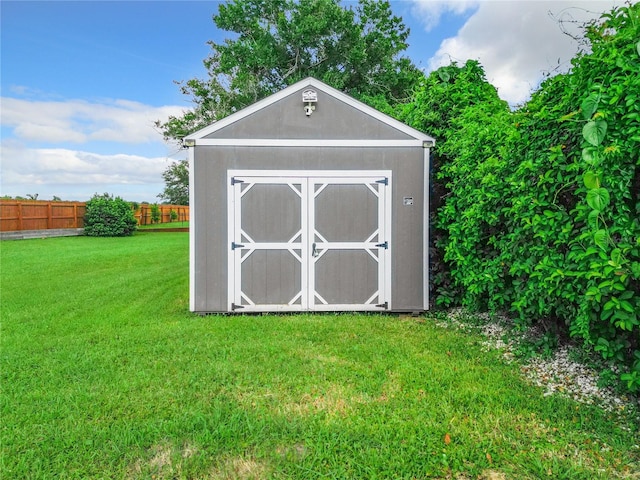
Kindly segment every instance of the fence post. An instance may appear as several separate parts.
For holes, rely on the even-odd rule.
[[[22,208],[22,203],[20,202],[16,202],[18,213],[18,228],[19,230],[23,230]]]

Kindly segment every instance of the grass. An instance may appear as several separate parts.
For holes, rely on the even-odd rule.
[[[131,238],[109,239],[81,237],[1,242],[1,427],[3,479],[94,478],[242,478],[361,478],[552,479],[640,478],[638,425],[624,425],[601,410],[554,396],[544,398],[540,389],[526,385],[515,366],[502,363],[498,353],[482,351],[481,338],[437,327],[430,320],[355,314],[228,316],[199,317],[188,313],[188,235],[183,233],[138,233]]]
[[[189,228],[189,221],[175,221],[174,222],[170,222],[154,224],[142,225],[138,225],[139,230],[153,229],[176,228]]]

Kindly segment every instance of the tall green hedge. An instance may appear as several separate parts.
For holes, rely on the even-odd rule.
[[[443,262],[437,268],[446,273],[436,277],[436,295],[441,304],[459,303],[476,310],[509,310],[525,326],[541,321],[545,327],[576,337],[622,369],[620,377],[631,392],[640,390],[640,4],[615,9],[585,30],[591,50],[574,58],[570,72],[546,80],[526,105],[512,113],[490,94],[480,102],[474,101],[479,91],[486,91],[484,76],[458,84],[471,65],[446,67],[428,77],[440,87],[420,93],[430,101],[420,103],[420,94],[409,110],[422,111],[438,100],[439,91],[449,91],[456,100],[449,117],[439,112],[439,161],[435,177],[443,199],[437,213],[438,246]],[[431,132],[428,121],[413,125]]]
[[[455,305],[462,292],[460,286],[452,279],[449,264],[445,263],[443,246],[447,237],[447,225],[436,222],[437,213],[443,208],[444,201],[452,194],[448,180],[441,176],[443,167],[453,163],[457,151],[447,139],[459,128],[456,124],[467,108],[479,105],[490,106],[497,112],[505,113],[509,111],[507,103],[500,99],[496,90],[486,79],[484,71],[479,62],[470,60],[460,67],[455,63],[432,72],[425,78],[417,89],[411,102],[400,111],[398,118],[406,123],[435,137],[437,141],[431,153],[431,158],[430,241],[430,278],[433,279],[434,295],[440,305],[448,306]]]

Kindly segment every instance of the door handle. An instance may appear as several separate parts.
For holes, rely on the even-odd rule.
[[[317,247],[315,241],[312,245],[312,257],[317,257],[319,254],[319,252],[316,247]]]

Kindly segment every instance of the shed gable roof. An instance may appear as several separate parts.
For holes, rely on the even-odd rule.
[[[197,145],[308,145],[310,140],[319,145],[357,145],[360,141],[363,146],[402,146],[434,144],[433,138],[339,91],[316,79],[309,77],[187,136],[185,140]],[[316,90],[318,94],[317,110],[309,117],[305,116],[301,92],[310,88]]]

